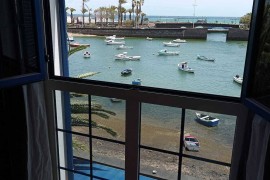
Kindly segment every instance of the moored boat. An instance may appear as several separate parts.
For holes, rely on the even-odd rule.
[[[89,51],[86,51],[83,53],[84,57],[85,58],[90,58],[91,55]]]
[[[152,41],[153,39],[154,38],[147,37],[146,40]]]
[[[179,55],[179,51],[167,51],[167,49],[162,49],[164,50],[160,50],[158,53],[158,55],[170,56],[173,55]]]
[[[113,40],[109,40],[105,42],[107,43],[105,44],[110,45],[121,45],[125,44],[125,41],[117,41]]]
[[[67,39],[67,41],[74,41],[74,38],[72,36],[68,36]]]
[[[234,81],[239,84],[242,84],[243,80],[243,78],[238,75],[235,75],[233,78]]]
[[[130,46],[126,46],[122,44],[122,45],[119,46],[115,49],[132,49],[134,47]]]
[[[128,69],[124,69],[121,73],[122,76],[129,75],[132,73],[132,69],[130,68],[126,68]]]
[[[114,102],[121,102],[123,100],[116,98],[111,98],[111,101]]]
[[[115,55],[116,58],[114,59],[119,60],[140,60],[141,56],[129,56],[128,57],[127,52],[125,52]]]
[[[82,44],[75,42],[73,43],[69,43],[69,46],[72,47],[86,46],[90,46],[90,44]]]
[[[180,43],[167,42],[163,42],[164,45],[170,47],[179,47],[180,45]]]
[[[137,79],[136,79],[132,81],[132,85],[141,85],[142,80],[139,78]]]
[[[116,35],[111,35],[113,36],[107,36],[105,37],[107,41],[108,40],[123,40],[125,38],[123,37],[116,37]]]
[[[180,39],[176,39],[174,40],[173,41],[173,42],[178,43],[186,43],[186,40]]]
[[[201,124],[209,127],[217,126],[219,122],[219,119],[217,118],[215,118],[211,116],[205,114],[197,113],[196,111],[196,121]]]
[[[183,62],[178,64],[178,69],[186,72],[193,73],[194,73],[194,69],[193,69],[189,67],[188,68],[187,62]]]
[[[197,55],[197,59],[201,60],[210,61],[215,61],[215,59],[213,58],[209,58],[205,56],[201,55]]]

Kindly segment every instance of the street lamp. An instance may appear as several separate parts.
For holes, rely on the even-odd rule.
[[[193,11],[194,9],[193,14],[193,28],[194,28],[195,14],[195,9],[197,5],[196,2],[196,0],[194,0],[193,7]]]

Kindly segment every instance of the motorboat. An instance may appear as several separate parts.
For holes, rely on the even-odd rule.
[[[198,141],[196,137],[189,135],[185,136],[184,137],[184,148],[189,151],[199,151],[200,147],[199,141]]]
[[[141,85],[142,80],[139,78],[137,79],[136,79],[132,81],[132,85]]]
[[[141,56],[129,56],[128,57],[127,52],[125,52],[115,55],[116,58],[114,59],[119,60],[140,60]]]
[[[87,46],[90,46],[90,44],[82,44],[75,42],[71,43],[69,43],[69,46],[72,47]]]
[[[184,72],[194,73],[194,69],[193,69],[189,67],[188,68],[187,62],[181,62],[183,63],[179,63],[178,66],[179,70],[186,71]]]
[[[74,41],[74,38],[72,36],[68,36],[67,39],[67,41]]]
[[[123,37],[116,37],[116,35],[111,35],[113,36],[107,36],[105,37],[107,41],[108,40],[123,40],[125,38]]]
[[[115,49],[132,49],[134,47],[130,46],[126,46],[122,44],[122,45],[119,46]]]
[[[243,80],[243,78],[238,75],[235,75],[233,78],[234,81],[239,84],[242,84]]]
[[[154,38],[147,37],[146,40],[152,41],[153,39]]]
[[[180,45],[180,43],[168,42],[163,42],[164,45],[170,47],[179,47]]]
[[[117,41],[113,40],[109,40],[105,42],[107,43],[105,44],[110,45],[121,45],[125,44],[125,41]]]
[[[130,68],[126,68],[128,69],[124,69],[121,73],[122,76],[129,75],[132,73],[132,69]]]
[[[201,124],[209,127],[213,127],[218,125],[219,121],[219,119],[217,118],[215,118],[211,116],[205,114],[199,113],[196,112],[196,121]]]
[[[116,98],[111,98],[111,101],[114,102],[121,102],[123,100]]]
[[[175,43],[186,43],[186,40],[180,39],[176,39],[172,41]]]
[[[91,55],[89,51],[86,51],[83,53],[85,59],[86,58],[90,58],[90,54]]]
[[[197,55],[197,59],[201,60],[210,61],[215,61],[215,59],[213,58],[209,58],[205,56],[201,55]]]
[[[160,50],[158,53],[158,55],[170,56],[173,55],[179,55],[179,51],[167,51],[167,49],[162,49],[164,50]]]

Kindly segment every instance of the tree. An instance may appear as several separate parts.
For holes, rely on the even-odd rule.
[[[73,8],[71,8],[69,9],[71,14],[70,13],[71,20],[71,24],[75,23],[74,22],[73,16],[73,12],[77,10]]]
[[[97,12],[100,10],[96,9],[94,11],[95,18],[94,16],[95,20],[95,24],[96,24],[97,18]]]
[[[134,11],[132,9],[128,9],[127,11],[129,14],[129,19],[131,22],[131,13]]]
[[[116,12],[117,7],[115,6],[110,6],[109,9],[109,17],[112,21],[114,26],[114,24]]]
[[[89,20],[89,26],[91,23],[91,13],[92,9],[87,6],[89,5],[85,4],[86,7],[88,11],[88,14],[89,18],[88,16]]]
[[[125,0],[119,0],[118,3],[119,1],[118,8],[118,23],[119,27],[121,24],[119,23],[122,23],[122,12],[121,14],[122,4],[124,4],[128,2]]]
[[[121,9],[121,25],[122,27],[123,17],[123,13],[124,15],[124,20],[126,20],[126,10],[123,6]]]
[[[89,10],[85,9],[85,2],[88,2],[90,0],[82,0],[82,7],[81,11],[83,15],[83,23],[82,24],[84,28],[84,14]]]
[[[251,13],[247,13],[247,14],[241,17],[240,20],[240,24],[244,24],[243,25],[245,29],[249,29],[251,20],[251,16],[252,14]]]
[[[141,13],[141,25],[143,25],[144,17],[145,16],[147,15],[145,13]]]

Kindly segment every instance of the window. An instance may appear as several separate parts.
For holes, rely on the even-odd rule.
[[[12,1],[5,0],[1,2],[1,7],[0,14],[1,12],[2,22],[0,28],[0,87],[7,87],[38,81],[44,78],[44,60],[45,56],[43,50],[44,52],[43,35],[43,30],[41,24],[41,9],[37,1],[31,0],[25,0],[25,1],[16,3]],[[39,34],[36,32],[40,32]]]
[[[73,14],[72,6],[64,6],[64,1],[59,2],[60,14],[56,14],[55,22],[61,23],[51,23],[56,30],[53,34],[54,48],[54,74],[48,82],[48,88],[54,98],[58,126],[56,130],[58,137],[58,163],[60,178],[83,176],[91,179],[96,178],[108,178],[112,176],[117,176],[121,178],[154,179],[160,178],[179,179],[185,175],[199,178],[210,176],[214,179],[218,177],[228,178],[230,173],[231,159],[236,122],[243,119],[246,112],[239,101],[242,86],[233,81],[233,75],[243,73],[247,41],[215,41],[215,35],[208,39],[207,28],[197,29],[193,27],[196,17],[190,18],[193,23],[187,22],[185,30],[178,31],[182,25],[176,30],[181,34],[171,37],[170,41],[188,38],[186,42],[177,47],[170,47],[169,38],[162,39],[141,33],[156,31],[161,27],[173,29],[173,25],[168,22],[164,23],[164,18],[168,21],[171,17],[154,17],[150,22],[155,23],[157,28],[145,28],[137,22],[128,26],[127,22],[121,25],[121,16],[117,23],[113,24],[113,18],[106,18],[106,8],[100,8],[91,15],[90,8],[90,18],[80,18]],[[106,107],[106,112],[120,111],[121,118],[111,123],[110,119],[114,117],[111,113],[107,122],[99,121],[100,125],[92,120],[93,100]],[[125,40],[125,51],[121,50],[123,46],[110,45],[114,40],[105,42],[105,37],[114,39],[126,31],[131,32],[130,36],[139,36],[139,38],[125,37],[116,42]],[[211,128],[205,124],[197,122],[196,111],[207,116],[204,120],[213,120],[217,117],[220,123]],[[194,164],[201,166],[208,163],[215,172],[213,176],[209,175],[212,170],[202,171],[192,174],[189,169],[193,169]],[[157,55],[155,49],[166,48],[166,53],[182,48],[185,53],[178,55],[177,51],[172,57],[163,54]],[[87,31],[101,36],[79,37],[75,36],[71,37],[69,33],[81,31],[84,35]],[[201,40],[189,40],[196,30],[205,35]],[[189,63],[184,63],[184,71],[180,71],[181,66],[185,59],[189,59],[188,55],[193,54],[195,58]],[[202,57],[211,50],[216,54],[213,62],[209,55]],[[124,75],[120,74],[123,70],[129,68],[133,71]],[[185,143],[185,137],[196,139],[195,144],[191,141]],[[85,127],[74,127],[73,122],[77,122]],[[234,18],[233,22],[227,24],[237,24],[240,19]],[[218,55],[223,56],[219,62],[217,70],[217,59]],[[90,52],[90,57],[84,57],[84,51]],[[168,35],[173,35],[174,31],[167,29]],[[132,81],[142,79],[136,82],[141,84],[133,85]],[[68,7],[66,19],[64,7]],[[195,54],[193,47],[201,51]],[[132,57],[126,57],[130,52],[134,53]],[[71,54],[66,59],[66,50]],[[97,169],[111,173],[100,173]],[[146,56],[138,54],[144,51]],[[113,137],[115,133],[122,136]],[[66,24],[69,30],[66,35]],[[116,51],[120,54],[116,59]],[[100,2],[97,8],[104,3]],[[51,12],[56,12],[52,7]],[[202,76],[207,75],[208,79]]]

